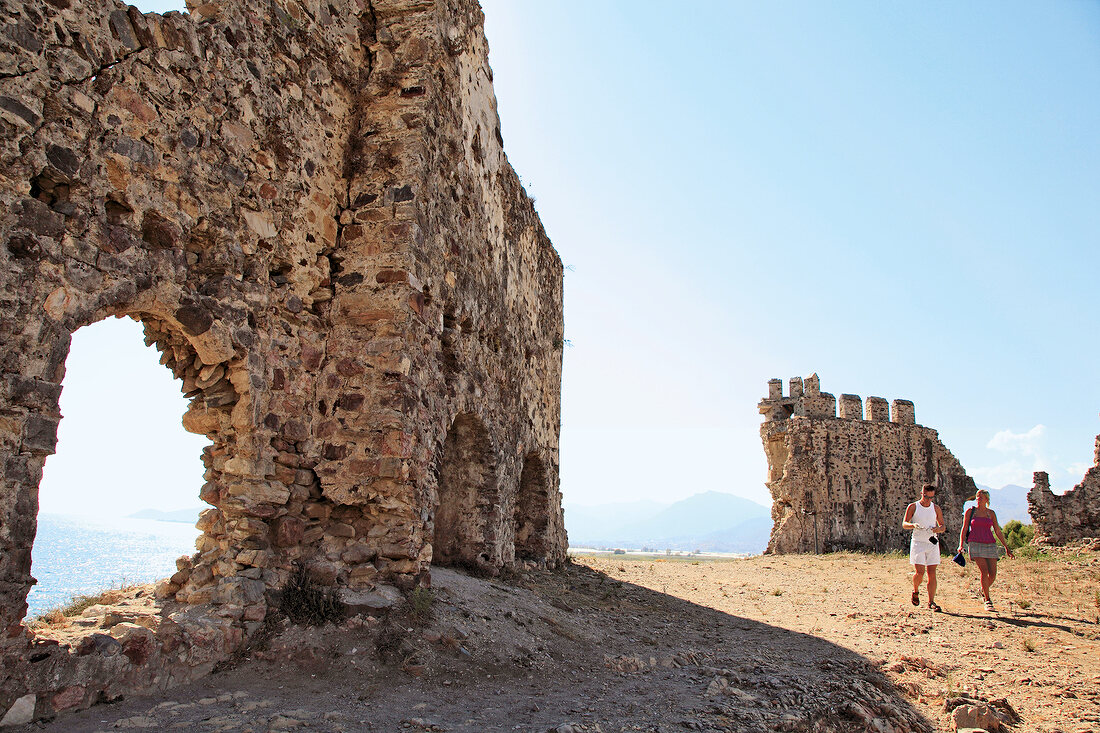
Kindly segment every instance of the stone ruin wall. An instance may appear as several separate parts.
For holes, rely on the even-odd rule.
[[[908,547],[910,533],[900,528],[906,506],[919,498],[922,485],[930,482],[938,487],[936,502],[944,513],[948,542],[959,531],[964,501],[976,491],[974,483],[951,452],[941,443],[935,430],[916,424],[913,402],[895,399],[891,405],[883,398],[867,397],[865,414],[863,401],[858,395],[841,394],[839,416],[835,396],[821,391],[816,373],[805,380],[792,377],[786,397],[781,379],[769,380],[769,395],[758,404],[764,420],[760,431],[768,461],[767,485],[773,497],[773,526],[767,553],[815,552],[814,523],[816,516],[819,551],[844,550],[898,551]]]
[[[553,566],[565,558],[566,541],[557,484],[562,344],[562,266],[503,151],[480,8],[473,0],[221,0],[160,16],[105,0],[0,0],[0,646],[0,718],[14,703],[39,718],[139,689],[176,684],[206,672],[260,625],[277,591],[299,564],[354,605],[429,581],[432,561],[495,568],[529,562]],[[23,626],[43,462],[55,450],[59,397],[72,332],[109,316],[137,318],[190,399],[183,426],[211,439],[201,458],[205,467],[198,548],[159,589],[165,609],[157,623],[101,633],[77,650],[36,638]]]
[[[1028,494],[1029,512],[1033,520],[1037,541],[1057,545],[1062,545],[1082,539],[1100,538],[1100,436],[1096,436],[1094,464],[1085,474],[1081,482],[1065,494],[1055,495],[1050,488],[1049,475],[1045,472],[1034,472],[1034,484]]]

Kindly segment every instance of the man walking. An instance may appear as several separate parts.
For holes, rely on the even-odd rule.
[[[943,610],[934,601],[937,583],[936,573],[940,562],[939,542],[936,534],[945,531],[941,509],[933,502],[937,488],[931,484],[924,484],[920,499],[908,505],[902,523],[903,529],[912,530],[912,536],[910,548],[910,563],[914,566],[912,604],[918,607],[920,603],[920,584],[927,573],[928,606],[934,613]]]

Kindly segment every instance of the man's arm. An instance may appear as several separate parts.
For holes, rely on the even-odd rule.
[[[902,529],[911,530],[918,528],[911,521],[915,511],[915,504],[911,503],[907,508],[902,523]]]

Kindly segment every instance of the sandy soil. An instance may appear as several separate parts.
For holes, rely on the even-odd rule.
[[[430,603],[408,604],[383,614],[319,628],[277,627],[273,638],[218,673],[160,696],[130,699],[31,726],[25,730],[84,731],[151,728],[204,731],[624,731],[952,731],[956,727],[943,708],[946,700],[1005,701],[1021,718],[1009,731],[1100,733],[1100,555],[1093,553],[1059,560],[1003,561],[994,594],[1001,611],[991,617],[976,596],[976,570],[943,566],[938,597],[943,614],[911,606],[906,558],[852,555],[760,557],[726,561],[579,557],[566,571],[483,579],[444,569],[436,570]]]

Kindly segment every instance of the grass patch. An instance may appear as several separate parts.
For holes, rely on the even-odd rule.
[[[1030,600],[1024,599],[1017,599],[1015,602],[1018,607],[1022,610],[1027,610],[1032,604]]]
[[[1017,558],[1037,562],[1090,563],[1096,554],[1079,549],[1039,546],[1029,544],[1014,550]]]
[[[1032,653],[1036,651],[1036,645],[1034,641],[1030,638],[1024,638],[1022,645],[1025,651]]]
[[[116,603],[123,598],[126,592],[134,588],[135,584],[122,580],[118,586],[106,589],[97,593],[76,595],[66,603],[42,612],[34,617],[29,624],[31,628],[55,627],[64,625],[71,618],[81,616],[85,610],[96,605],[110,605]]]
[[[1017,556],[1022,559],[1033,561],[1049,560],[1054,558],[1051,555],[1035,545],[1026,545],[1015,551]]]
[[[782,596],[784,592],[782,589],[776,589],[772,590],[770,595],[775,596]]]

